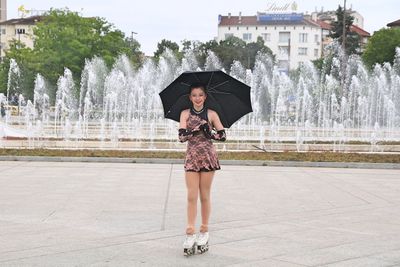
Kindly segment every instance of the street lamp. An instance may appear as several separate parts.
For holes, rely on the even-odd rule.
[[[133,43],[133,38],[134,40],[133,36],[135,34],[136,35],[139,33],[132,31],[131,32],[131,39]]]

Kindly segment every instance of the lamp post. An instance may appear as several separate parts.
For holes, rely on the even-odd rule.
[[[131,41],[133,44],[133,40],[134,38],[133,39],[134,33],[136,35],[139,33],[132,31],[131,32]]]
[[[343,22],[342,43],[343,56],[342,57],[342,77],[341,81],[342,85],[342,96],[345,96],[346,92],[345,84],[346,78],[346,63],[347,59],[346,52],[346,0],[344,0],[343,17]]]

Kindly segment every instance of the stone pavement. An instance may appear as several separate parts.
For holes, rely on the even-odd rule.
[[[184,173],[181,164],[88,163],[80,162],[14,162],[2,161],[0,165],[0,266],[400,266],[400,170],[292,167],[226,166],[216,174],[212,191],[212,203],[210,252],[186,258],[182,255],[182,243],[186,217]]]

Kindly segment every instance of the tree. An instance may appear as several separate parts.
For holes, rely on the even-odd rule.
[[[20,46],[15,46],[6,53],[6,63],[11,58],[15,58],[21,68],[33,73],[32,79],[28,77],[29,85],[27,83],[27,88],[32,91],[33,85],[34,75],[38,73],[42,74],[50,84],[51,90],[50,94],[54,97],[58,78],[64,73],[64,68],[70,69],[74,75],[74,81],[78,85],[86,59],[90,59],[97,55],[103,59],[110,68],[119,54],[125,54],[133,60],[139,60],[141,57],[140,46],[136,41],[125,37],[123,32],[114,28],[114,26],[102,18],[96,17],[85,18],[80,16],[77,12],[73,12],[66,9],[52,9],[45,15],[43,20],[37,23],[34,29],[35,44],[33,49],[24,48]],[[28,92],[26,96],[31,96],[34,92]]]
[[[241,39],[240,38],[231,36],[224,40],[220,41],[218,47],[216,47],[215,51],[214,51],[221,61],[225,69],[230,69],[230,66],[233,64],[234,60],[239,60],[242,64],[246,66],[245,60],[247,59],[245,51],[246,46],[246,42]]]
[[[179,52],[179,45],[176,43],[169,40],[163,39],[162,41],[157,44],[157,50],[158,51],[154,52],[154,56],[157,60],[168,48],[178,56]]]
[[[33,99],[33,92],[32,87],[35,77],[36,61],[33,53],[31,49],[27,47],[19,41],[15,40],[10,43],[10,48],[7,50],[5,58],[1,65],[0,72],[0,82],[2,90],[0,92],[6,94],[7,92],[8,74],[10,66],[10,58],[15,59],[18,64],[20,71],[21,78],[19,82],[20,90],[19,92],[13,92],[19,94],[23,94],[27,98]]]
[[[360,38],[358,34],[350,31],[351,27],[355,18],[346,12],[345,27],[346,35],[345,46],[346,54],[354,54],[358,53],[359,50],[360,52]],[[332,32],[329,36],[335,39],[339,39],[338,40],[341,45],[343,38],[343,21],[344,11],[340,5],[336,11],[337,21],[334,21],[331,23],[332,27]]]
[[[395,48],[400,46],[400,28],[391,28],[389,29],[382,29],[375,32],[369,40],[365,50],[362,57],[365,64],[370,68],[371,68],[377,63],[381,64],[385,62],[389,62],[392,63],[394,59],[395,55]]]
[[[247,64],[243,64],[249,69],[253,69],[255,62],[258,51],[259,52],[266,54],[268,54],[273,55],[273,54],[272,50],[268,47],[264,45],[264,41],[262,37],[258,35],[257,41],[255,42],[248,43],[245,48],[245,57],[247,57]],[[246,58],[245,58],[243,63],[246,63]]]
[[[267,53],[271,55],[273,54],[270,48],[264,45],[264,40],[260,37],[258,37],[256,42],[247,43],[241,39],[234,36],[230,36],[224,40],[222,40],[218,43],[213,40],[206,43],[201,47],[202,57],[204,61],[208,50],[213,51],[221,61],[224,68],[228,70],[231,66],[235,60],[240,61],[243,66],[250,69],[254,67],[256,56],[258,52]]]
[[[109,67],[111,66],[115,57],[122,53],[130,54],[131,51],[128,43],[124,38],[124,34],[119,30],[114,30],[113,25],[101,18],[97,17],[83,18],[78,13],[67,10],[56,9],[50,11],[46,16],[44,20],[38,23],[34,31],[35,37],[35,44],[34,51],[41,60],[41,73],[45,75],[51,83],[55,83],[60,75],[62,75],[65,67],[69,68],[74,75],[75,79],[79,79],[86,59],[96,56],[102,57]]]
[[[215,51],[216,47],[218,47],[218,43],[214,40],[211,40],[205,43],[202,43],[198,45],[198,56],[197,58],[200,65],[204,65],[206,61],[207,55],[209,50],[214,51]]]

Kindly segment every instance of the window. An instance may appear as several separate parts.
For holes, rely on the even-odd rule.
[[[239,27],[237,27],[237,30],[239,30]]]
[[[315,43],[319,43],[319,35],[317,34],[315,34],[315,40],[314,38],[315,42]]]
[[[309,34],[305,33],[299,33],[299,42],[302,43],[307,43],[307,35]]]
[[[298,55],[307,55],[307,48],[301,47],[299,47],[298,51]]]
[[[235,36],[231,33],[225,33],[225,39],[229,39],[227,38],[232,37]]]
[[[318,49],[314,49],[314,56],[317,57],[319,56],[318,53],[319,52]]]
[[[288,69],[289,67],[289,61],[287,60],[279,60],[278,63],[278,67],[284,69]]]
[[[290,32],[279,32],[279,42],[282,43],[288,43],[290,38]]]
[[[244,33],[243,36],[243,40],[246,41],[251,41],[252,38],[251,33]]]
[[[232,28],[228,27],[228,31],[229,30]]]
[[[25,29],[16,29],[16,34],[25,34]]]
[[[270,42],[271,40],[271,34],[269,33],[262,33],[262,37],[265,42]]]
[[[1,29],[1,34],[5,35],[6,33],[6,29]]]
[[[281,55],[289,55],[289,47],[287,46],[278,46],[279,52]]]

